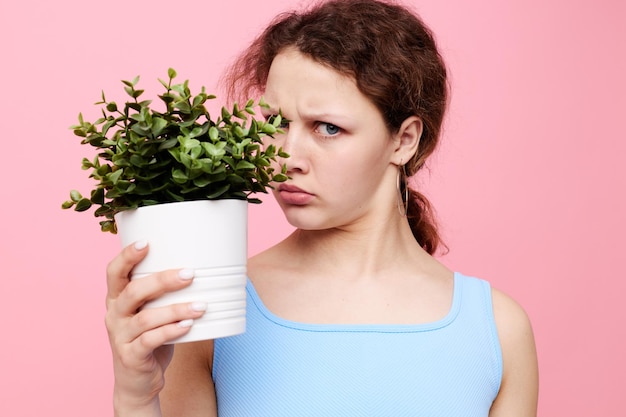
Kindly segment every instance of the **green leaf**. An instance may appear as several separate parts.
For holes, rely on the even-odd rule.
[[[147,199],[149,200],[144,200],[144,205],[148,206],[151,205],[155,205],[159,204],[159,201],[153,200],[151,200]]]
[[[228,156],[223,156],[222,159],[225,163],[226,162],[229,166],[234,167],[236,164],[233,158]]]
[[[130,163],[135,166],[140,167],[142,167],[146,165],[146,162],[142,157],[137,154],[133,154],[130,158]],[[121,172],[119,173],[123,172],[120,170],[118,171],[115,172]]]
[[[245,160],[242,160],[238,162],[235,169],[238,171],[241,170],[253,170],[256,168],[254,164]]]
[[[271,164],[267,159],[263,158],[256,158],[254,162],[256,166],[263,167],[269,167]]]
[[[194,97],[192,105],[193,107],[197,107],[202,104],[206,101],[206,96],[201,94]]]
[[[181,155],[180,150],[176,148],[171,148],[173,149],[168,149],[168,151],[177,162],[182,163]]]
[[[185,86],[182,84],[176,84],[171,86],[171,89],[178,93],[181,97],[184,97],[186,94]]]
[[[117,230],[115,222],[111,221],[102,221],[101,223],[100,221],[101,231],[105,232],[109,232],[115,234],[117,233]]]
[[[88,210],[91,207],[92,203],[89,199],[85,198],[82,199],[76,203],[75,210],[76,211],[80,212]]]
[[[258,173],[260,180],[263,183],[268,183],[272,180],[271,179],[269,175],[269,170],[267,171],[263,170],[259,170]]]
[[[171,94],[164,94],[159,96],[160,99],[167,104],[171,103],[175,100],[175,96],[174,96]]]
[[[185,199],[181,196],[170,191],[171,190],[166,190],[166,194],[173,200],[176,201],[185,201]]]
[[[207,142],[202,142],[201,144],[202,146],[205,150],[208,155],[217,159],[218,159],[225,155],[224,146],[225,148],[225,143],[223,142],[219,142],[216,144],[211,143]]]
[[[167,126],[167,121],[164,119],[159,117],[155,117],[152,121],[151,131],[153,136],[158,136],[162,134],[164,130]]]
[[[114,160],[115,165],[121,168],[132,166],[129,160],[123,157],[119,157],[117,154]],[[105,173],[109,171],[110,171],[110,167],[107,164],[107,169]],[[105,174],[100,174],[103,175]]]
[[[96,216],[105,216],[110,213],[112,213],[112,208],[108,205],[104,205],[100,207],[94,212],[95,217]]]
[[[158,149],[161,150],[165,150],[170,149],[177,145],[178,143],[178,139],[176,138],[170,138],[172,139],[168,139],[162,143],[161,144]]]
[[[144,137],[145,136],[149,135],[151,133],[151,129],[147,127],[144,123],[136,123],[131,126],[131,130],[140,136]]]
[[[195,127],[189,134],[190,137],[193,138],[197,137],[201,135],[203,130],[201,127]]]
[[[189,179],[187,175],[180,169],[174,169],[172,172],[172,179],[177,183],[184,183],[188,181]]]
[[[192,159],[194,159],[194,160],[200,157],[203,149],[199,142],[198,142],[196,146],[194,146],[190,149],[190,153],[189,153]]]
[[[81,200],[83,198],[81,194],[81,193],[76,190],[71,190],[70,193],[70,197],[73,202],[77,202]]]
[[[67,209],[71,208],[74,204],[74,202],[70,200],[63,202],[61,207],[63,208],[61,209]]]
[[[116,184],[123,173],[123,171],[122,169],[118,169],[118,170],[107,175],[108,179],[114,184]]]
[[[270,123],[264,123],[262,127],[261,126],[261,131],[264,133],[271,135],[275,134],[277,131],[276,127],[272,124]]]
[[[272,144],[271,144],[267,146],[265,150],[265,155],[269,158],[274,158],[276,150],[275,146]]]
[[[280,113],[272,119],[272,125],[277,128],[282,125],[283,119]]]
[[[171,80],[172,79],[177,77],[177,73],[173,68],[169,68],[168,71],[168,76]]]
[[[208,131],[209,137],[212,141],[217,141],[219,138],[219,131],[215,126],[211,126]]]
[[[230,188],[230,184],[225,184],[227,185],[222,186],[215,190],[206,194],[206,198],[209,199],[215,199],[219,197],[225,193]]]
[[[104,204],[104,189],[100,188],[96,189],[91,192],[91,199],[90,199],[93,204],[101,205]]]
[[[164,88],[168,89],[169,88],[169,84],[162,80],[163,79],[158,78],[158,80]]]
[[[247,134],[247,132],[239,126],[235,126],[234,131],[235,135],[240,138],[242,138],[246,136]]]
[[[200,177],[193,180],[193,184],[198,187],[203,188],[207,186],[211,183],[211,180],[209,178],[205,177]]]
[[[129,119],[133,121],[140,122],[144,122],[145,120],[145,114],[142,112],[134,114],[133,114],[129,116]]]
[[[144,100],[138,103],[142,108],[148,108],[152,101],[153,100]]]
[[[140,104],[138,103],[130,102],[126,102],[125,105],[125,109],[131,109],[137,111],[137,112],[141,111],[142,108]]]
[[[178,109],[183,113],[187,114],[191,113],[191,108],[188,102],[184,101],[181,101],[174,103],[174,107]]]
[[[116,124],[116,120],[114,119],[110,119],[103,125],[102,130],[102,135],[106,135],[109,129]]]
[[[250,126],[248,130],[248,135],[252,138],[256,138],[257,136],[258,131],[257,130],[257,126],[258,126],[255,120],[252,120]]]

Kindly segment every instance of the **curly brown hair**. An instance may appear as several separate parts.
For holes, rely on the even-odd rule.
[[[292,47],[321,64],[354,78],[360,91],[374,103],[381,113],[390,131],[395,133],[407,118],[415,115],[423,121],[423,131],[417,152],[405,167],[409,177],[422,168],[437,146],[448,99],[447,70],[432,33],[419,17],[403,6],[388,1],[374,0],[332,0],[320,3],[302,12],[293,11],[279,15],[236,61],[226,74],[225,78],[227,91],[230,98],[235,100],[263,93],[272,61],[285,48]],[[425,196],[410,187],[407,215],[415,238],[428,253],[434,254],[442,243],[437,228],[431,205]]]

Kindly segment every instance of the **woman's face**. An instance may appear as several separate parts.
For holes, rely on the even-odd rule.
[[[291,156],[285,160],[291,179],[278,185],[274,193],[290,224],[300,229],[317,230],[363,225],[380,220],[380,216],[388,216],[391,211],[396,210],[397,197],[396,184],[397,166],[391,163],[394,143],[379,111],[358,89],[353,79],[318,63],[293,49],[289,49],[280,53],[273,61],[266,84],[265,99],[271,108],[262,110],[267,118],[280,112],[289,122],[284,125],[285,134],[278,135],[273,142],[277,147],[281,146]]]

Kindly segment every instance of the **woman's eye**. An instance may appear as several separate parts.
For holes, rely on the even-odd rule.
[[[316,131],[320,134],[326,136],[332,136],[337,135],[340,131],[341,130],[338,126],[328,123],[321,122],[316,126]]]
[[[274,126],[280,129],[287,129],[289,126],[289,120],[278,114],[274,114],[276,115],[271,115],[265,116],[266,122],[272,124],[274,124],[277,120],[278,118],[278,124]]]

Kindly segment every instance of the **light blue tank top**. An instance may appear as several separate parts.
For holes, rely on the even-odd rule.
[[[452,307],[446,317],[436,322],[416,325],[312,325],[284,320],[271,313],[264,305],[250,281],[247,285],[247,331],[241,335],[215,340],[213,371],[219,417],[379,416],[468,417],[486,417],[499,389],[502,373],[501,352],[493,316],[490,287],[487,282],[455,273]]]

